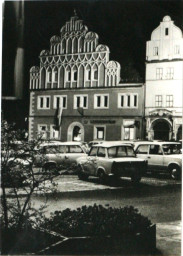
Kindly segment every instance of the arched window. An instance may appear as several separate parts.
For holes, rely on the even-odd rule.
[[[42,68],[40,74],[40,76],[41,80],[40,78],[41,81],[40,88],[45,88],[46,76],[46,72],[45,68]]]
[[[75,38],[73,40],[73,53],[77,53],[78,51],[78,40],[79,39]]]
[[[62,45],[62,53],[65,54],[66,52],[66,40],[64,38],[62,41],[61,47]]]
[[[75,81],[76,82],[78,78],[78,70],[76,66],[75,65],[72,69],[72,81]]]
[[[58,70],[56,66],[53,70],[53,82],[56,83],[58,82]]]
[[[91,79],[91,67],[88,65],[86,68],[86,81],[90,81]]]
[[[69,66],[66,68],[65,76],[65,80],[66,82],[70,82],[71,80],[71,70]]]
[[[72,39],[68,39],[67,43],[67,47],[66,52],[68,53],[72,53]]]
[[[94,65],[93,70],[93,80],[98,80],[98,69],[97,65]]]
[[[46,83],[47,88],[51,88],[52,78],[52,70],[50,66],[47,70]]]

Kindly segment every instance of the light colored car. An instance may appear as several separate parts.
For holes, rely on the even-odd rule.
[[[155,141],[151,142],[147,141],[145,142],[137,142],[134,148],[136,153],[137,157],[148,161],[148,171],[155,172],[164,172],[170,174],[173,179],[181,179],[182,160],[181,147],[181,143],[171,142]]]
[[[93,145],[90,150],[89,154],[87,156],[81,157],[77,159],[78,171],[78,177],[81,179],[86,179],[90,176],[95,176],[99,177],[103,182],[107,177],[112,175],[116,177],[130,177],[133,182],[139,182],[146,171],[147,161],[136,158],[136,156],[132,146],[125,144],[114,142],[116,143],[110,142],[104,142],[101,144]]]
[[[58,167],[59,169],[59,165],[69,165],[76,164],[76,161],[79,157],[87,155],[85,147],[79,142],[47,142],[49,143],[44,143],[40,145],[38,151],[41,153],[37,156],[36,165],[38,166],[42,166],[46,168],[47,169],[53,169]]]

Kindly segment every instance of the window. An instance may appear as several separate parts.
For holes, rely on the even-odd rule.
[[[158,107],[162,107],[162,95],[155,95],[155,106]]]
[[[53,107],[55,109],[57,109],[61,107],[61,108],[66,109],[67,107],[67,96],[65,95],[61,95],[63,96],[54,96]]]
[[[38,126],[38,136],[42,137],[40,138],[42,139],[46,139],[47,137],[47,125],[42,124],[44,125],[41,124],[39,125]]]
[[[166,106],[169,107],[173,107],[173,95],[166,95]]]
[[[98,80],[98,73],[97,69],[94,69],[93,74],[93,78],[94,80]]]
[[[173,79],[174,75],[174,68],[172,67],[168,67],[167,69],[167,73],[166,78],[169,79]]]
[[[74,95],[74,109],[81,108],[86,108],[84,109],[88,108],[88,95]]]
[[[124,140],[133,140],[134,139],[135,129],[134,127],[124,127]]]
[[[169,29],[167,28],[165,28],[165,34],[167,37],[169,33]]]
[[[175,45],[174,50],[175,55],[176,54],[180,54],[180,46],[179,45]]]
[[[153,50],[153,56],[158,56],[158,47],[154,47]]]
[[[131,93],[129,94],[118,94],[118,108],[137,108],[138,106],[138,94]]]
[[[49,109],[50,107],[50,96],[38,96],[38,101],[37,105],[38,103],[37,108],[40,109]]]
[[[137,107],[137,95],[134,95],[134,106]]]
[[[53,82],[58,82],[58,71],[56,69],[53,73]]]
[[[156,68],[156,79],[162,79],[163,75],[163,68]]]
[[[156,155],[162,155],[162,153],[161,149],[159,145],[150,145],[150,147],[149,154]]]
[[[52,75],[51,71],[48,71],[47,74],[47,82],[50,82],[51,84],[52,80]]]
[[[105,149],[104,147],[100,147],[98,150],[98,152],[97,156],[100,157],[105,157],[106,156]]]
[[[96,147],[92,147],[89,153],[89,156],[96,156],[97,154],[97,152],[98,148]]]
[[[148,154],[149,145],[141,145],[137,148],[136,153],[137,154]]]
[[[94,95],[94,108],[108,108],[109,106],[109,95],[107,94],[103,94],[97,95],[98,94]]]
[[[55,125],[50,125],[50,139],[58,139],[59,137],[59,132],[56,128]]]
[[[84,153],[82,148],[81,147],[76,145],[69,146],[70,149],[70,153]]]
[[[108,148],[108,157],[111,158],[116,158],[127,157],[127,156],[131,157],[135,157],[135,154],[132,147],[120,146],[114,146],[116,147],[112,147]]]
[[[71,81],[71,71],[69,70],[67,71],[66,72],[66,80],[67,82]]]
[[[77,77],[78,75],[77,71],[73,71],[73,81],[77,81]]]
[[[105,135],[106,127],[104,126],[94,126],[94,139],[98,139],[103,140],[105,139]]]
[[[121,103],[120,104],[122,108],[124,105],[124,95],[121,95]]]
[[[91,80],[91,71],[89,67],[86,69],[86,80],[89,81]]]

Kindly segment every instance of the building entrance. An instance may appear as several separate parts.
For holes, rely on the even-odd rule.
[[[84,141],[84,128],[82,124],[78,122],[74,122],[70,124],[68,128],[67,137],[67,141]]]
[[[154,133],[154,140],[158,140],[169,141],[170,139],[170,127],[169,123],[165,120],[157,120],[154,125],[153,127]]]

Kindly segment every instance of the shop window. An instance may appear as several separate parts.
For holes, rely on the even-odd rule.
[[[124,140],[133,140],[134,139],[134,135],[135,131],[134,127],[124,127]]]
[[[58,139],[59,137],[59,133],[58,129],[56,129],[55,125],[51,125],[50,128],[50,139]]]
[[[105,129],[106,131],[105,126],[95,126],[94,129],[94,139],[105,140]]]
[[[41,124],[39,125],[38,126],[38,137],[40,137],[42,139],[46,139],[47,137],[47,125]]]

